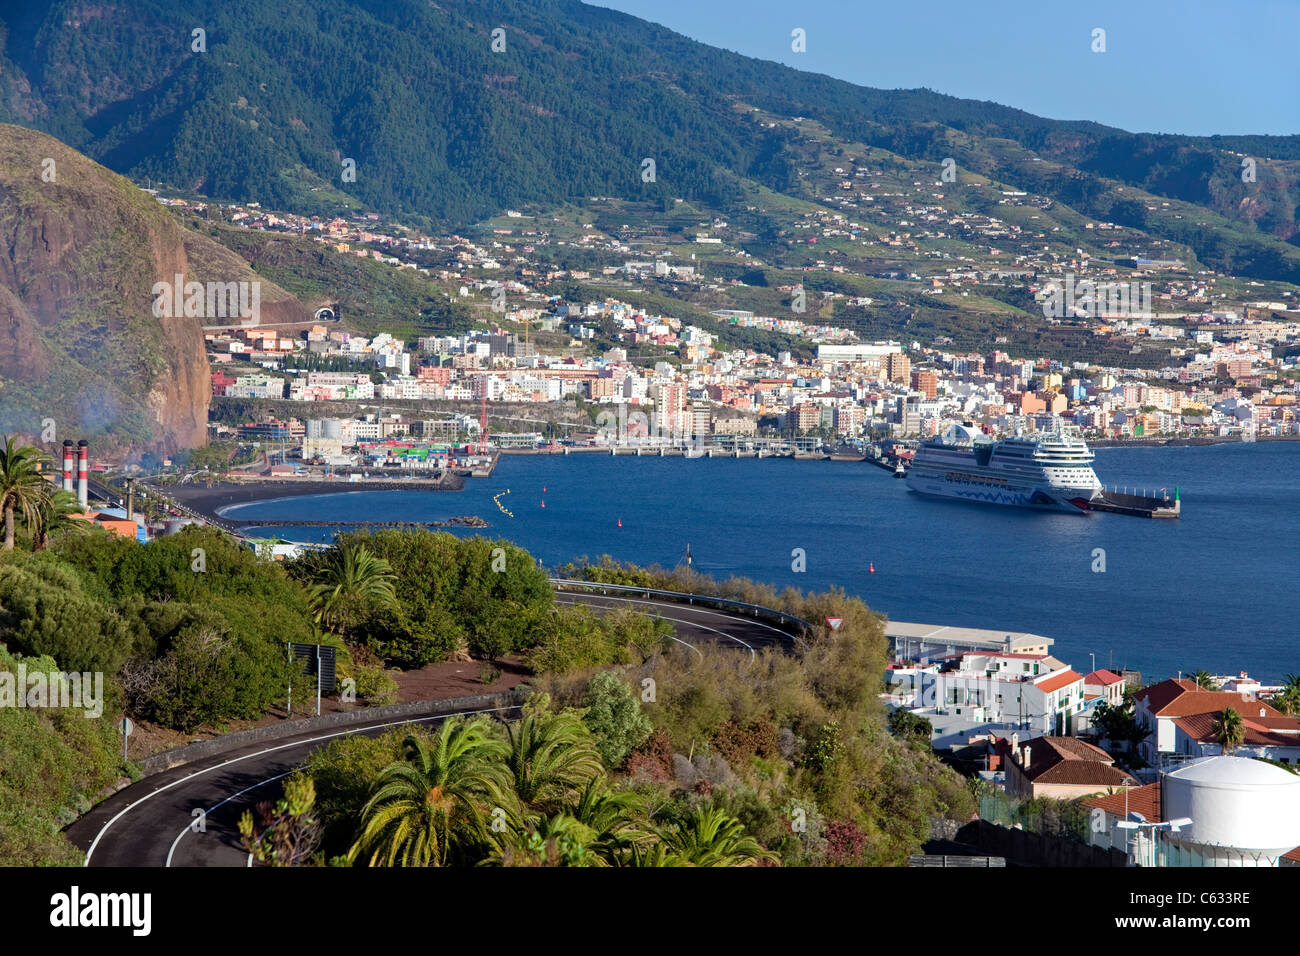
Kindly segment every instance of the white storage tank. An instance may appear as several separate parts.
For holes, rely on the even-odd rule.
[[[1163,816],[1169,820],[1188,818],[1193,822],[1168,835],[1170,842],[1194,848],[1206,856],[1223,856],[1225,865],[1243,855],[1273,859],[1300,846],[1300,776],[1258,760],[1229,756],[1215,756],[1192,761],[1162,777]]]

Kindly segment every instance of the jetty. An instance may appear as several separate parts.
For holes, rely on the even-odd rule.
[[[1140,517],[1152,518],[1179,519],[1181,508],[1179,490],[1175,486],[1172,497],[1163,488],[1161,494],[1154,496],[1147,495],[1144,488],[1142,494],[1136,494],[1137,489],[1112,490],[1104,489],[1099,497],[1092,500],[1089,504],[1089,510]]]

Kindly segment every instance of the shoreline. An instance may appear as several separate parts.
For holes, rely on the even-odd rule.
[[[1108,439],[1086,440],[1090,448],[1117,448],[1180,447],[1193,447],[1229,444],[1253,444],[1279,442],[1293,442],[1300,441],[1300,435],[1288,436],[1258,436],[1254,442],[1243,441],[1237,436],[1213,436],[1190,438],[1144,439]]]
[[[262,478],[256,480],[232,482],[214,482],[211,488],[201,485],[163,487],[156,492],[172,499],[210,520],[223,520],[222,510],[235,506],[304,497],[382,491],[460,491],[464,486],[464,479],[453,475],[455,484],[423,480],[372,480],[356,482],[323,480],[285,480]]]
[[[215,482],[211,488],[201,485],[172,486],[161,489],[163,493],[209,520],[224,521],[224,510],[244,504],[267,503],[301,497],[346,494],[380,491],[459,491],[465,487],[465,477],[450,472],[445,481],[410,479],[372,479],[356,482],[314,479],[275,479],[263,477],[254,480]],[[1252,444],[1236,437],[1206,436],[1208,437],[1128,440],[1098,440],[1089,442],[1090,448],[1146,448],[1197,447],[1230,444]],[[1300,436],[1259,437],[1255,443],[1300,441]],[[859,460],[842,460],[840,464],[858,464]],[[532,450],[511,450],[528,454]]]

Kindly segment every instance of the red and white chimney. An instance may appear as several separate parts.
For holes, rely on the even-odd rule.
[[[73,480],[73,443],[71,439],[65,439],[63,443],[62,490],[70,492],[74,491]]]
[[[78,500],[83,510],[88,509],[88,440],[82,439],[78,443],[77,488]]]

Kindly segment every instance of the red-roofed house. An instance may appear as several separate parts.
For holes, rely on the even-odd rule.
[[[1105,669],[1099,669],[1085,676],[1084,681],[1085,699],[1099,698],[1110,706],[1122,706],[1123,701],[1124,681],[1123,677]]]
[[[1204,690],[1189,679],[1171,679],[1144,689],[1135,696],[1137,724],[1152,733],[1142,744],[1142,755],[1149,763],[1158,764],[1160,754],[1188,754],[1199,757],[1219,754],[1221,750],[1210,729],[1215,715],[1226,709],[1236,710],[1242,716],[1245,729],[1245,740],[1237,752],[1239,756],[1255,756],[1292,762],[1300,760],[1300,718],[1287,717],[1267,703],[1247,694]]]
[[[211,378],[212,394],[215,396],[224,396],[228,387],[236,383],[237,378],[220,371],[212,372]]]
[[[1014,736],[1011,742],[1001,739],[997,742],[996,748],[1008,757],[1003,762],[1006,772],[1006,790],[1009,795],[1028,798],[1049,797],[1060,799],[1072,799],[1117,789],[1137,786],[1137,781],[1128,774],[1116,768],[1110,755],[1099,748],[1073,737],[1046,737],[1036,737],[1021,744]]]
[[[1258,757],[1288,763],[1300,763],[1300,718],[1266,716],[1267,708],[1256,701],[1247,704],[1235,704],[1231,707],[1241,714],[1244,733],[1242,742],[1233,752],[1235,756]],[[1175,738],[1174,752],[1198,757],[1220,755],[1223,751],[1213,732],[1214,712],[1173,719]]]
[[[1084,708],[1084,678],[1068,668],[1035,679],[1031,688],[1027,688],[1024,698],[1032,713],[1046,714],[1046,726],[1049,731],[1059,734],[1069,733],[1071,726],[1071,718]]]

